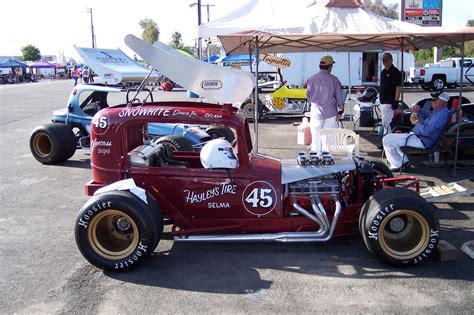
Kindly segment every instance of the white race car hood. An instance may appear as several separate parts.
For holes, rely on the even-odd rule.
[[[335,160],[335,164],[331,166],[301,166],[297,165],[296,159],[288,159],[286,160],[281,160],[282,170],[282,179],[281,177],[282,184],[285,184],[298,181],[307,179],[326,175],[339,172],[346,172],[352,170],[356,168],[354,161],[347,159],[339,159]]]

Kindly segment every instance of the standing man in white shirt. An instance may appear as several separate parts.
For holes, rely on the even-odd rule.
[[[335,62],[331,56],[323,56],[320,60],[319,67],[320,71],[308,78],[306,83],[307,87],[307,100],[311,105],[310,118],[311,116],[310,125],[312,137],[311,151],[319,151],[318,133],[321,129],[330,128],[337,128],[339,117],[344,112],[344,100],[342,100],[342,89],[341,84],[337,77],[331,74],[331,71]]]

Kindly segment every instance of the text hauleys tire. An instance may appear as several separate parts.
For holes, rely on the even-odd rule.
[[[75,238],[77,246],[84,257],[92,264],[101,269],[113,271],[124,271],[129,270],[137,265],[153,252],[161,234],[162,229],[158,232],[154,216],[150,212],[151,207],[127,191],[111,191],[93,197],[82,207],[77,218],[75,228]]]
[[[369,251],[379,259],[387,264],[395,266],[405,266],[416,265],[430,256],[434,251],[439,241],[439,223],[430,204],[428,203],[416,193],[402,188],[386,188],[375,193],[368,199],[362,208],[359,219],[359,224],[364,242]]]
[[[235,140],[235,136],[231,129],[224,127],[212,126],[214,127],[210,127],[205,130],[207,134],[209,134],[212,138],[216,139],[217,138],[223,138],[230,143],[231,143]]]
[[[156,144],[164,144],[168,146],[174,151],[193,151],[192,145],[190,141],[185,138],[181,136],[175,135],[169,135],[159,138],[156,142]]]
[[[30,149],[35,159],[44,164],[53,164],[62,162],[67,160],[75,153],[77,142],[73,131],[66,125],[58,123],[49,124],[40,126],[34,129],[30,137]]]

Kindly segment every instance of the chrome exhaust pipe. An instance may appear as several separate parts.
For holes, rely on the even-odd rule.
[[[273,241],[286,243],[289,242],[323,242],[331,239],[336,225],[342,210],[342,204],[337,200],[335,200],[336,207],[334,217],[330,226],[329,233],[325,231],[320,232],[322,228],[321,228],[316,232],[289,232],[273,233],[251,234],[231,234],[209,235],[193,235],[189,236],[175,237],[173,241],[180,242],[271,242]],[[316,217],[310,214],[309,218],[318,223],[312,219],[318,220]],[[304,212],[309,214],[305,209]],[[305,215],[302,211],[303,216]]]

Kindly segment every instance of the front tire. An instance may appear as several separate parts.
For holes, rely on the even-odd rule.
[[[359,219],[359,224],[364,242],[369,251],[380,260],[390,265],[397,266],[408,266],[417,264],[432,255],[439,241],[439,223],[430,205],[416,193],[402,188],[387,188],[377,192],[369,198],[362,208]]]
[[[382,162],[378,161],[369,161],[372,167],[372,174],[373,172],[375,178],[392,178],[394,177],[392,172],[386,164]],[[387,182],[386,185],[389,186],[395,186],[395,182]]]
[[[154,202],[146,204],[128,191],[113,191],[98,195],[92,198],[82,207],[77,218],[75,228],[75,238],[78,248],[83,256],[93,265],[103,270],[120,271],[130,270],[140,263],[153,252],[161,236],[163,226],[161,212],[156,208],[152,208]],[[161,221],[156,222],[160,217]],[[156,211],[155,215],[151,211]]]
[[[76,138],[71,128],[63,124],[57,123],[53,123],[51,124],[43,125],[35,128],[30,137],[30,149],[35,159],[43,164],[54,164],[64,162],[74,155],[77,143]]]

